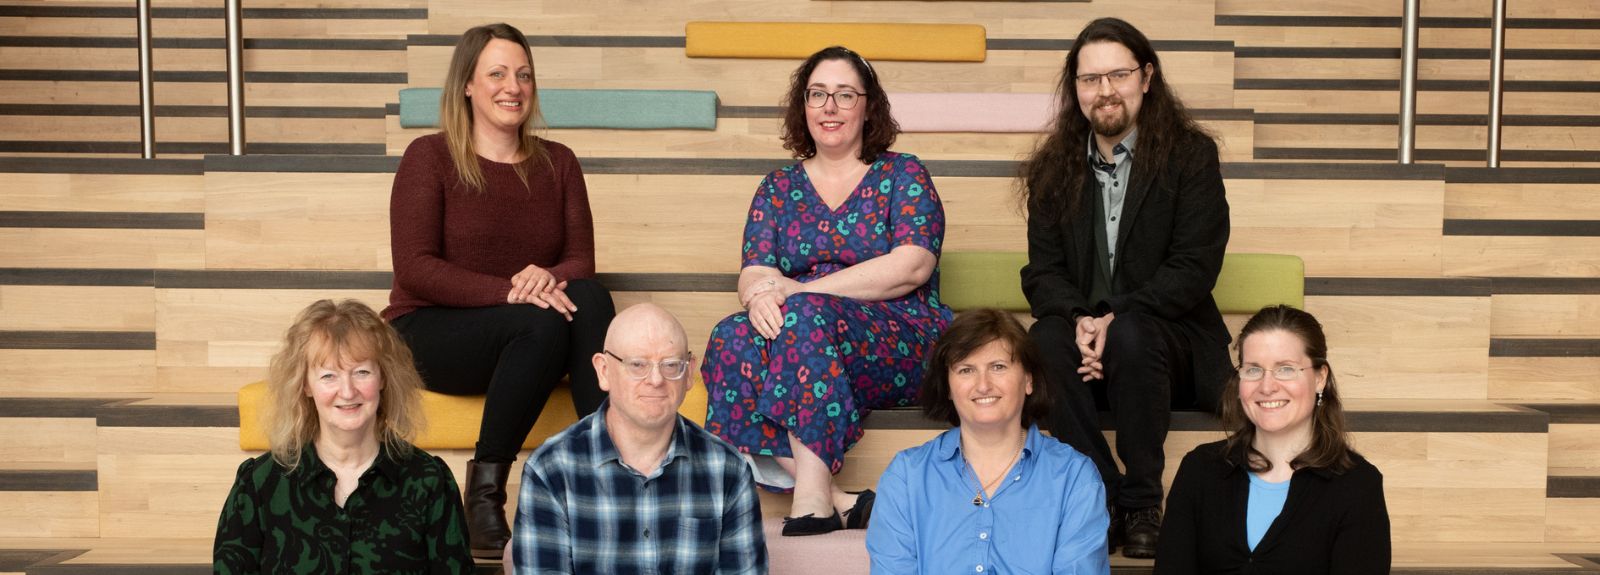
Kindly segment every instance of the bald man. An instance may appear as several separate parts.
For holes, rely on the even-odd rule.
[[[693,362],[682,326],[672,314],[654,304],[639,304],[622,311],[610,324],[604,350],[591,358],[601,388],[610,394],[598,410],[547,441],[529,459],[524,468],[513,538],[513,560],[515,573],[655,573],[736,574],[768,572],[758,495],[750,470],[734,448],[676,412],[693,382],[689,375]]]

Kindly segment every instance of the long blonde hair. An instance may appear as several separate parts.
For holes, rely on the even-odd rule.
[[[305,393],[309,368],[321,365],[330,358],[360,361],[369,359],[376,363],[383,382],[380,394],[375,433],[393,456],[406,457],[411,449],[410,441],[424,426],[421,399],[422,380],[414,365],[412,354],[399,335],[368,306],[351,298],[338,302],[325,299],[313,303],[300,312],[292,326],[286,331],[281,348],[270,361],[268,383],[269,404],[264,416],[274,461],[292,471],[297,467],[304,447],[316,439],[320,429],[320,420],[313,400]]]
[[[455,47],[440,101],[440,121],[460,182],[469,190],[480,193],[486,191],[486,182],[478,161],[473,138],[473,122],[472,107],[466,95],[466,86],[471,82],[480,54],[492,39],[510,40],[521,46],[532,68],[533,62],[528,41],[518,29],[505,23],[496,23],[471,28],[463,34]],[[530,97],[530,111],[519,131],[518,155],[523,159],[512,167],[524,185],[528,186],[528,167],[536,162],[552,165],[544,145],[534,133],[534,128],[542,122],[537,91],[537,83],[535,79]]]

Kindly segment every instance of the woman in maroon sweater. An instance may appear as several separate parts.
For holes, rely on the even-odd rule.
[[[589,359],[602,350],[605,331],[615,312],[609,293],[595,281],[592,221],[582,171],[570,148],[532,136],[532,119],[538,110],[530,51],[524,35],[509,25],[493,24],[468,30],[456,46],[441,99],[441,133],[418,138],[407,148],[395,179],[391,201],[391,240],[395,274],[389,307],[382,314],[407,339],[429,390],[451,394],[487,394],[475,459],[469,462],[464,500],[472,549],[476,556],[499,557],[511,534],[503,512],[509,470],[550,394],[564,376],[569,376],[575,407],[580,416],[593,412],[604,398]]]

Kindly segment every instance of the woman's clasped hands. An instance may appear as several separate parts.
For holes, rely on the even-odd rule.
[[[559,280],[547,270],[535,265],[529,265],[511,278],[512,287],[507,296],[507,303],[516,304],[531,304],[546,309],[551,309],[560,313],[569,321],[573,319],[572,314],[578,310],[564,292],[568,282]]]

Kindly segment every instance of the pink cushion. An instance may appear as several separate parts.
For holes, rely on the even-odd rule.
[[[889,98],[893,114],[903,132],[992,132],[1027,133],[1044,131],[1054,116],[1056,108],[1056,98],[1053,94],[1035,93],[890,93]]]

